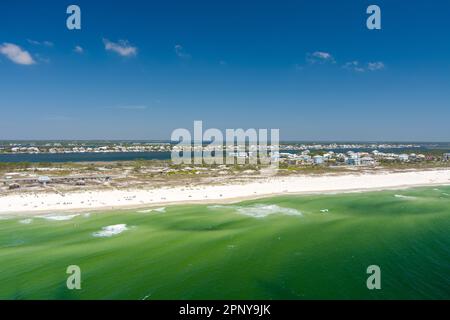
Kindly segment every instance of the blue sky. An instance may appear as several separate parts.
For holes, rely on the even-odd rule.
[[[450,97],[450,3],[446,1],[143,1],[5,1],[0,4],[0,139],[169,139],[172,130],[182,127],[192,128],[194,120],[203,120],[205,128],[279,128],[282,140],[379,140],[402,141],[449,141]],[[66,27],[66,7],[71,4],[80,5],[82,13],[82,30],[69,31]],[[365,9],[372,3],[381,6],[382,30],[367,30]]]

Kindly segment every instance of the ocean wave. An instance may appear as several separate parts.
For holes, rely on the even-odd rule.
[[[104,227],[103,227],[101,231],[94,232],[92,235],[95,237],[110,237],[121,233],[127,230],[128,230],[126,224],[118,224],[116,225],[112,225]]]
[[[232,209],[238,213],[256,218],[263,218],[273,214],[279,214],[295,216],[302,216],[302,213],[296,209],[280,207],[280,206],[273,204],[257,204],[248,206],[244,206],[228,205],[230,206],[222,205],[217,205],[209,206],[206,208],[215,210],[216,209]]]
[[[218,209],[225,209],[234,207],[234,206],[218,205],[210,205],[212,206],[207,206],[208,209],[213,209],[211,210]]]
[[[241,214],[257,218],[263,218],[273,214],[277,214],[290,215],[301,216],[302,214],[301,212],[295,209],[289,208],[284,208],[277,205],[271,204],[267,205],[261,204],[256,204],[256,205],[245,207],[241,207],[237,209],[237,212]]]
[[[157,212],[161,213],[165,212],[166,208],[164,207],[159,208],[149,209],[137,211],[139,213],[144,213]]]
[[[65,221],[70,220],[78,216],[79,216],[79,214],[65,215],[60,215],[48,214],[50,215],[39,216],[37,217],[42,218],[47,220],[58,221]]]
[[[394,197],[404,199],[406,199],[413,200],[418,198],[412,196],[408,196],[396,194],[395,196],[394,194]]]

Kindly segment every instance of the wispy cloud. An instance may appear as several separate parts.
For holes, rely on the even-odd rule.
[[[316,52],[308,53],[306,55],[306,65],[298,64],[294,64],[294,70],[296,71],[300,71],[304,70],[307,65],[322,64],[334,64],[337,62],[336,61],[332,54],[322,51],[314,51]]]
[[[0,54],[2,54],[8,58],[8,59],[17,64],[24,65],[31,65],[36,63],[30,53],[23,49],[19,46],[11,43],[3,43],[0,47]]]
[[[367,68],[369,69],[367,70],[374,71],[381,70],[385,68],[385,64],[383,62],[377,61],[379,62],[369,62]]]
[[[27,41],[31,44],[40,46],[53,47],[54,45],[54,43],[50,41],[38,41],[30,39],[27,39]]]
[[[76,45],[73,50],[75,53],[82,54],[84,53],[84,50],[81,46],[77,45]]]
[[[316,52],[306,54],[306,59],[307,65],[295,64],[293,68],[297,71],[301,71],[305,69],[308,65],[321,64],[337,64],[337,62],[333,55],[327,52],[321,51],[314,51]],[[344,63],[341,68],[351,71],[361,73],[366,72],[377,71],[385,69],[385,65],[382,61],[363,63],[357,60],[354,60]]]
[[[357,72],[364,72],[365,70],[360,64],[358,61],[350,61],[352,62],[348,62],[343,65],[343,68],[349,70]]]
[[[114,52],[120,55],[120,56],[127,57],[136,56],[138,51],[137,47],[130,45],[128,41],[126,40],[118,40],[118,42],[113,42],[107,39],[103,39],[103,42],[105,46],[105,50]]]
[[[352,61],[345,63],[342,67],[345,69],[357,72],[376,71],[378,71],[384,69],[385,67],[384,63],[379,61],[380,62],[370,62],[365,65],[362,64],[358,61]]]
[[[316,51],[312,53],[308,53],[306,59],[309,63],[314,64],[334,63],[336,62],[334,58],[330,53],[321,51]]]
[[[174,47],[176,55],[180,58],[185,59],[190,59],[191,57],[191,55],[185,51],[184,47],[182,45],[178,44]]]
[[[47,64],[51,62],[50,58],[49,58],[38,53],[35,54],[36,59],[40,62],[46,63]]]

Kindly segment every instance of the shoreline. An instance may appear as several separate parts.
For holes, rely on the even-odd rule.
[[[223,185],[209,185],[166,187],[155,189],[134,189],[130,188],[121,190],[80,191],[70,192],[63,194],[55,192],[14,194],[0,196],[0,216],[11,215],[22,215],[30,216],[45,213],[103,211],[175,205],[194,204],[231,203],[275,196],[348,193],[375,191],[444,185],[450,185],[450,169],[438,169],[434,170],[394,172],[383,171],[372,173],[310,176],[306,175],[267,178],[261,181],[250,181],[238,184],[234,183]]]

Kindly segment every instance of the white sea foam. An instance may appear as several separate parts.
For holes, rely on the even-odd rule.
[[[29,218],[30,219],[24,219],[19,221],[19,223],[26,224],[30,224],[33,220]]]
[[[206,207],[209,209],[223,209],[232,208],[233,206],[217,205],[213,205]]]
[[[148,294],[144,296],[141,300],[147,300],[151,295],[152,294]]]
[[[48,220],[57,221],[65,221],[70,220],[78,216],[79,216],[79,214],[65,215],[60,215],[48,214],[50,215],[39,216],[39,218],[43,218]]]
[[[302,214],[301,212],[295,209],[289,208],[284,208],[277,205],[271,204],[267,205],[261,204],[255,204],[255,205],[244,207],[237,207],[236,211],[241,214],[257,218],[263,218],[273,214],[279,214],[290,215],[301,216]]]
[[[416,199],[416,197],[410,196],[408,196],[396,194],[395,196],[394,194],[394,197],[403,199],[407,199],[411,200]]]
[[[159,208],[149,209],[137,211],[139,213],[149,213],[154,211],[157,212],[161,213],[165,212],[166,208],[164,207]]]
[[[95,232],[92,235],[95,237],[110,237],[121,233],[127,230],[128,230],[126,224],[118,224],[116,225],[112,225],[104,227],[103,227],[101,231]]]
[[[292,215],[301,216],[302,214],[301,212],[295,209],[289,208],[284,208],[274,204],[254,204],[256,205],[247,206],[225,205],[214,205],[206,207],[213,210],[224,209],[232,209],[241,214],[257,218],[263,218],[269,215],[276,214]]]

